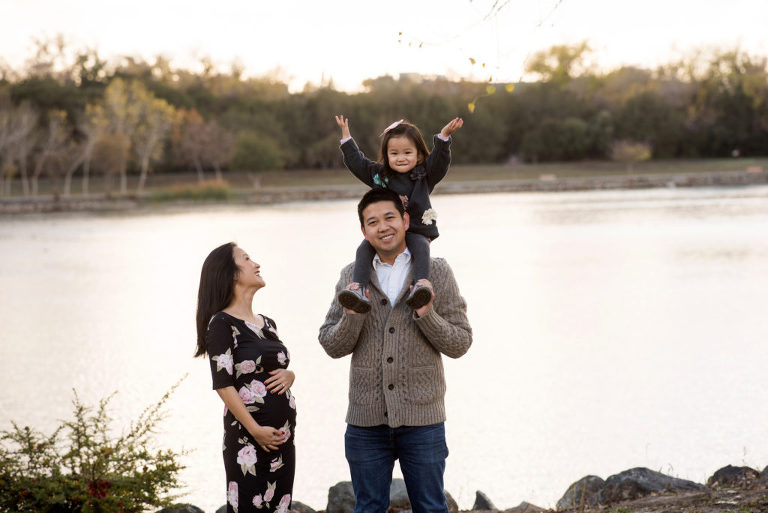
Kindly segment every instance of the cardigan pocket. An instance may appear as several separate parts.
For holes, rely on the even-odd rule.
[[[446,389],[444,380],[435,366],[429,366],[427,367],[416,367],[408,370],[408,399],[410,403],[417,404],[429,404],[443,397]]]
[[[377,370],[373,368],[353,367],[350,370],[349,399],[351,404],[364,405],[368,405],[373,404],[379,391],[377,385]]]

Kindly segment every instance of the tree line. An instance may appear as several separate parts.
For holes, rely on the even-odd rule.
[[[501,163],[514,159],[532,162],[596,159],[691,158],[768,155],[768,59],[736,50],[697,54],[652,70],[629,66],[602,72],[585,66],[589,45],[556,46],[532,56],[527,65],[527,75],[537,79],[515,84],[496,84],[409,75],[366,79],[363,92],[351,94],[335,90],[332,83],[306,87],[300,92],[290,92],[286,83],[274,77],[246,77],[238,67],[223,73],[204,60],[200,71],[176,68],[160,56],[152,62],[129,57],[111,65],[94,50],[69,52],[60,40],[38,42],[37,52],[21,72],[0,66],[0,194],[9,194],[14,183],[24,195],[36,195],[41,176],[60,180],[62,194],[71,194],[75,177],[81,179],[80,191],[87,194],[91,175],[104,176],[109,188],[115,181],[121,193],[128,193],[128,174],[137,175],[137,191],[143,190],[148,173],[194,170],[199,180],[214,176],[220,179],[227,170],[246,171],[335,168],[342,165],[338,148],[339,134],[332,116],[341,113],[350,118],[351,130],[362,149],[370,156],[376,156],[379,132],[395,119],[406,118],[418,125],[427,138],[455,116],[463,116],[466,124],[453,143],[454,163]]]

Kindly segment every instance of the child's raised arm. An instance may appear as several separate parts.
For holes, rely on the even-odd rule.
[[[449,137],[463,126],[463,119],[458,117],[448,122],[434,140],[435,146],[428,156],[425,162],[425,166],[427,174],[427,181],[430,193],[438,182],[439,182],[446,176],[451,159]]]
[[[342,115],[336,115],[335,119],[342,132],[342,137],[341,152],[342,150],[345,165],[357,178],[370,187],[382,186],[376,182],[380,170],[382,165],[377,162],[367,159],[357,146],[349,131],[349,120]]]
[[[455,132],[463,126],[463,119],[458,117],[450,121],[446,126],[441,129],[440,135],[445,139],[451,136]],[[338,122],[338,116],[337,119]]]
[[[348,118],[346,118],[342,115],[335,116],[337,124],[341,129],[342,133],[342,139],[346,139],[351,137],[350,133],[349,128]]]

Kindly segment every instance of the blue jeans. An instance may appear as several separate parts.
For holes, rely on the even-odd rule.
[[[395,459],[399,459],[413,513],[448,513],[444,492],[443,478],[448,450],[446,445],[444,423],[425,426],[407,426],[392,428],[385,425],[370,427],[347,426],[345,437],[345,453],[349,465],[356,503],[354,513],[385,513],[389,506],[390,489]]]

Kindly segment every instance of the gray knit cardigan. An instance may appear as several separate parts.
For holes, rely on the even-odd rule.
[[[466,304],[460,293],[451,268],[443,258],[432,258],[429,278],[436,294],[433,306],[427,314],[420,318],[404,303],[413,277],[409,274],[393,308],[380,286],[374,269],[369,289],[373,309],[367,314],[347,314],[335,298],[319,333],[319,341],[326,352],[335,359],[352,354],[349,378],[349,403],[346,422],[353,425],[364,427],[386,424],[391,427],[428,425],[446,421],[444,399],[446,388],[441,353],[455,359],[466,353],[472,342],[472,331],[466,315]],[[352,282],[353,263],[342,270],[335,294]]]

